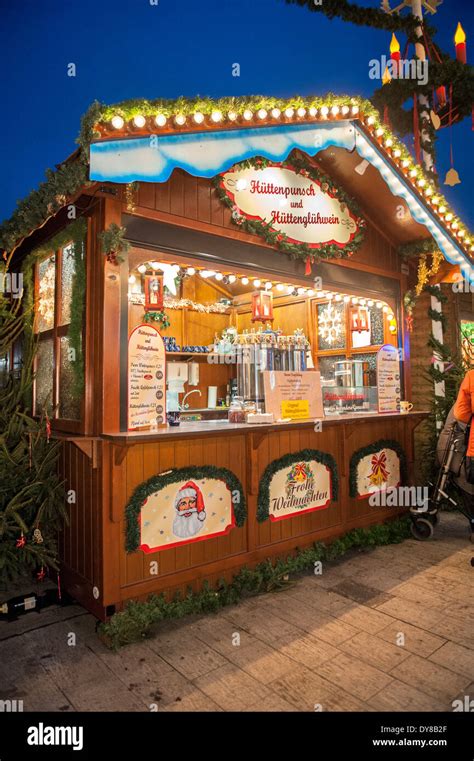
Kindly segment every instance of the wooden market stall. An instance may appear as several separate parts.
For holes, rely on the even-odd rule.
[[[63,440],[60,466],[68,496],[70,520],[61,537],[62,582],[73,596],[102,620],[128,601],[162,591],[167,594],[232,576],[237,569],[392,517],[404,508],[374,506],[373,492],[411,483],[413,467],[413,432],[426,413],[400,410],[400,403],[411,399],[410,340],[403,300],[410,274],[399,253],[400,245],[433,237],[447,258],[471,278],[474,268],[469,255],[420,186],[421,170],[411,177],[407,151],[380,125],[366,101],[340,98],[335,102],[314,99],[272,104],[253,113],[250,101],[232,101],[232,108],[209,102],[206,113],[144,102],[143,115],[125,105],[93,115],[94,133],[89,136],[85,178],[19,246],[15,258],[34,267],[38,350],[35,387],[35,413],[48,409],[54,434]],[[85,156],[77,153],[62,168],[77,167]],[[295,382],[307,390],[295,396]]]

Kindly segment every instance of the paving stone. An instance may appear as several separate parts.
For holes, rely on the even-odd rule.
[[[192,680],[225,664],[226,659],[210,647],[198,640],[189,632],[180,632],[180,636],[161,635],[148,641],[150,649],[188,679]]]
[[[278,613],[278,617],[291,623],[318,638],[335,645],[355,635],[359,631],[352,626],[341,621],[337,618],[331,616],[325,613],[321,613],[310,606],[306,606],[301,602],[296,600],[286,601],[286,599],[284,604],[280,603],[275,609]]]
[[[442,619],[432,626],[432,631],[445,639],[451,640],[468,648],[474,649],[473,626],[472,621],[468,621],[456,616],[452,615]]]
[[[390,671],[391,675],[404,682],[441,701],[447,701],[451,699],[462,689],[468,685],[470,680],[467,676],[461,676],[424,658],[413,654]]]
[[[277,695],[270,695],[258,703],[246,707],[242,710],[245,712],[296,712],[297,710],[294,705],[292,705]]]
[[[400,620],[396,620],[377,633],[378,637],[398,647],[401,647],[408,652],[427,657],[447,641],[443,638],[421,628]],[[404,635],[405,641],[403,647],[397,644],[400,633]]]
[[[69,686],[64,689],[64,693],[76,711],[91,712],[113,711],[124,712],[133,712],[148,711],[149,707],[145,702],[130,691],[115,677],[111,673],[106,680],[94,680],[74,686]]]
[[[254,613],[250,613],[245,610],[241,610],[239,605],[228,610],[225,617],[236,626],[247,632],[254,637],[270,644],[274,644],[280,639],[286,636],[297,636],[302,633],[302,629],[265,610]]]
[[[450,602],[444,595],[437,591],[435,587],[430,590],[419,585],[418,580],[415,582],[406,582],[400,585],[394,592],[394,596],[417,603],[429,608],[444,610],[449,606]]]
[[[251,704],[261,705],[271,694],[268,688],[232,664],[228,664],[194,680],[195,685],[225,711],[239,711]]]
[[[249,644],[256,642],[256,639],[243,629],[232,621],[214,616],[207,617],[193,624],[189,631],[199,640],[213,649],[222,655],[226,656],[234,651],[236,646],[234,642],[239,642],[238,646],[241,648]]]
[[[293,670],[284,676],[270,683],[272,690],[285,700],[293,704],[298,711],[311,712],[322,710],[323,712],[332,711],[364,711],[366,707],[363,703],[343,689],[334,685],[314,672],[302,666],[296,666]]]
[[[260,641],[257,641],[243,648],[236,647],[227,656],[230,661],[261,683],[266,684],[276,678],[286,673],[294,667],[294,662],[277,650]]]
[[[392,681],[392,677],[357,658],[345,654],[341,655],[322,664],[317,668],[316,673],[359,699],[366,701]]]
[[[291,637],[279,640],[278,645],[279,652],[291,659],[305,666],[310,669],[316,669],[320,664],[337,656],[340,654],[340,650],[325,642],[310,635],[304,634],[297,638]]]
[[[385,672],[389,672],[392,668],[403,660],[408,657],[409,653],[404,648],[393,645],[379,638],[379,636],[374,636],[365,632],[362,632],[351,639],[341,643],[339,647],[342,651],[351,656],[359,659]]]
[[[391,596],[381,592],[380,590],[349,579],[347,579],[336,586],[332,588],[333,592],[348,598],[358,603],[369,606],[380,604],[389,600]]]
[[[222,709],[206,695],[198,689],[195,689],[190,692],[185,694],[183,698],[178,698],[173,702],[158,710],[164,712],[222,712]]]
[[[424,712],[442,711],[444,708],[440,704],[439,700],[429,696],[410,686],[396,679],[368,700],[369,705],[378,711],[399,712],[403,711]]]
[[[377,610],[388,615],[406,622],[426,629],[431,630],[435,624],[441,620],[443,613],[438,609],[428,609],[421,603],[417,603],[396,597],[377,606]]]
[[[474,656],[472,650],[453,642],[449,641],[436,650],[433,654],[429,656],[430,660],[458,674],[467,676],[474,680]]]
[[[358,605],[347,611],[342,612],[337,619],[342,623],[351,625],[369,633],[377,632],[386,627],[391,622],[392,617],[383,613],[378,609],[376,610],[362,605]]]

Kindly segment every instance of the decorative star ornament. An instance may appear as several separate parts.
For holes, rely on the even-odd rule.
[[[163,284],[173,296],[177,295],[176,283],[175,281],[177,276],[180,269],[179,265],[175,265],[159,262],[157,268],[163,272]]]

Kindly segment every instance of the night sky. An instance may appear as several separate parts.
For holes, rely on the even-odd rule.
[[[389,53],[390,33],[327,19],[322,13],[310,13],[306,8],[286,5],[283,0],[158,0],[156,7],[147,0],[14,0],[1,0],[3,78],[1,131],[2,177],[0,196],[0,220],[10,215],[19,200],[44,179],[44,170],[59,163],[75,149],[75,139],[80,129],[80,118],[94,99],[107,103],[138,97],[153,98],[204,95],[213,96],[263,94],[282,96],[334,93],[369,96],[379,84],[368,78],[369,60]],[[453,128],[454,163],[463,183],[453,188],[443,185],[441,189],[465,222],[474,230],[474,187],[471,119]],[[444,0],[436,15],[428,19],[439,31],[435,39],[443,49],[454,54],[453,36],[459,19],[467,35],[467,61],[474,62],[474,6],[470,0]],[[437,169],[442,179],[449,167],[449,129],[442,129],[438,145]],[[359,4],[379,8],[380,0],[359,0]],[[76,64],[77,77],[67,77],[67,65]],[[232,63],[240,63],[241,77],[232,77]],[[403,54],[405,36],[399,35]]]

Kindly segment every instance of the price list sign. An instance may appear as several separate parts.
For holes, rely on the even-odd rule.
[[[164,343],[159,331],[153,326],[143,323],[133,330],[129,337],[128,354],[128,429],[133,430],[166,425],[165,389],[166,373],[166,359]]]

